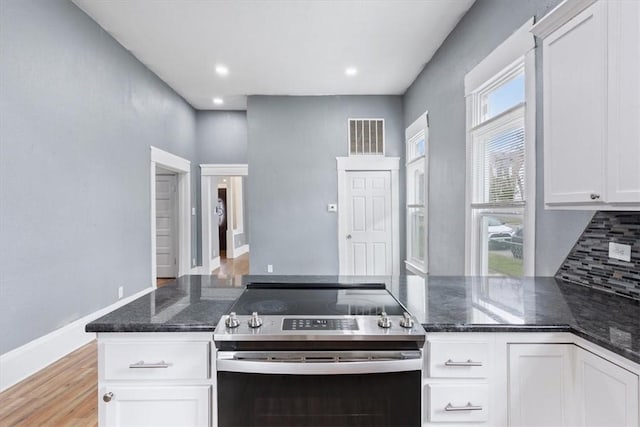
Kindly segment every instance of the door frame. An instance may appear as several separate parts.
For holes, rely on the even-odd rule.
[[[212,223],[210,214],[212,207],[211,192],[213,178],[222,177],[243,177],[248,176],[248,164],[200,164],[201,172],[201,190],[202,236],[202,265],[201,270],[202,274],[211,274],[212,271],[220,266],[220,255],[212,257],[214,247],[211,232],[214,226]],[[214,186],[217,188],[217,181]]]
[[[338,239],[339,275],[346,275],[347,266],[346,258],[347,249],[346,240],[343,238],[346,232],[348,219],[345,214],[347,210],[340,208],[346,206],[347,202],[346,198],[347,172],[358,171],[386,171],[390,172],[391,210],[392,237],[391,241],[392,251],[392,270],[391,275],[398,275],[400,272],[400,261],[399,244],[400,236],[399,213],[399,171],[400,157],[359,157],[354,156],[350,157],[337,157],[338,203]]]
[[[178,277],[190,273],[191,245],[191,222],[190,161],[150,145],[150,168],[151,240],[151,269],[152,287],[157,287],[156,235],[156,167],[158,166],[176,173],[178,195],[177,199],[178,233]]]

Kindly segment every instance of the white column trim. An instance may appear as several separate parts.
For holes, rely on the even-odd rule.
[[[155,204],[156,194],[155,175],[157,166],[176,172],[178,183],[178,237],[179,241],[178,276],[189,274],[191,270],[191,222],[190,161],[150,145],[150,179],[151,233],[151,268],[152,286],[156,286],[157,277],[156,254],[156,211]]]
[[[346,219],[342,207],[346,205],[346,187],[347,179],[346,175],[347,171],[389,171],[391,175],[392,231],[392,275],[396,275],[400,274],[400,259],[399,236],[400,232],[399,221],[399,171],[400,157],[377,157],[353,156],[351,157],[337,157],[338,203],[338,244],[339,266],[339,274],[342,275],[346,274],[346,243],[344,239]]]

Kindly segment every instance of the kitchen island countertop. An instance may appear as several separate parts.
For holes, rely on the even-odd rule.
[[[357,277],[353,276],[295,276],[251,275],[233,279],[220,279],[215,276],[202,276],[190,275],[181,277],[172,283],[157,289],[86,325],[86,332],[202,332],[213,331],[221,316],[225,314],[248,282],[267,282],[360,283],[383,282],[395,297],[420,321],[427,332],[570,332],[640,364],[640,302],[548,277],[522,278],[446,276]]]

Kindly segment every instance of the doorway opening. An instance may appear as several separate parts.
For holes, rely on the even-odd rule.
[[[190,161],[152,146],[150,146],[150,169],[151,235],[151,286],[158,287],[158,278],[178,277],[189,273],[191,265],[191,246]]]
[[[156,265],[157,281],[164,279],[176,279],[178,272],[178,225],[177,192],[177,174],[160,166],[156,166],[156,196],[155,200],[156,212],[155,218],[156,222]]]
[[[224,278],[231,278],[239,280],[241,275],[249,274],[249,240],[247,223],[248,219],[246,205],[246,182],[248,171],[247,165],[201,165],[201,188],[203,225],[202,229],[203,255],[203,265],[202,269],[205,274],[212,274]]]

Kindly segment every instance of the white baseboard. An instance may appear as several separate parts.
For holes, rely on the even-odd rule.
[[[249,244],[246,244],[227,252],[231,252],[230,256],[227,257],[230,258],[236,258],[248,252],[249,252]]]
[[[0,392],[5,390],[96,338],[96,334],[84,332],[86,324],[154,290],[154,287],[149,287],[131,296],[124,298],[109,306],[74,321],[67,325],[4,354],[0,355]]]

